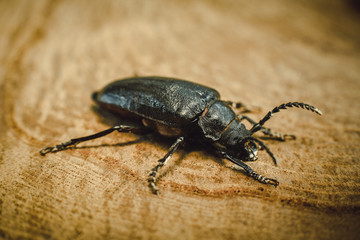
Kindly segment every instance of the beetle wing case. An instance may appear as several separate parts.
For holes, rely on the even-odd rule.
[[[216,90],[207,87],[183,80],[160,77],[146,77],[140,78],[130,78],[116,81],[108,85],[101,91],[93,94],[93,99],[101,106],[111,111],[124,114],[125,113],[134,114],[142,118],[150,119],[172,127],[179,127],[191,124],[205,109],[213,101],[219,99],[220,95]]]

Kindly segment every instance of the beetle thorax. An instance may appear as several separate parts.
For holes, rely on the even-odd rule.
[[[197,123],[206,139],[214,142],[219,141],[222,135],[227,128],[230,123],[234,120],[236,116],[234,112],[230,107],[226,105],[220,100],[215,101],[207,107],[199,118]]]

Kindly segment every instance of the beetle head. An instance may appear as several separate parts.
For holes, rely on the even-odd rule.
[[[236,150],[235,152],[235,148],[233,152],[236,158],[240,159],[244,161],[256,161],[258,158],[258,148],[256,144],[253,140],[249,139],[245,139],[237,143],[236,146]]]
[[[227,145],[227,153],[233,157],[239,159],[243,161],[256,161],[258,158],[258,147],[256,143],[251,137],[246,137],[248,138],[240,139],[235,143],[234,141],[232,145]]]
[[[243,145],[243,157],[244,161],[254,161],[258,159],[258,148],[254,141],[250,140],[247,140]]]
[[[254,161],[258,159],[258,149],[264,149],[268,153],[273,160],[276,165],[277,161],[273,154],[265,144],[260,140],[252,136],[251,132],[245,129],[245,126],[242,124],[237,124],[236,129],[231,126],[223,133],[222,137],[218,143],[217,141],[217,147],[219,150],[223,150],[229,155],[234,158],[238,159],[242,161]]]
[[[250,136],[241,140],[237,145],[237,152],[234,156],[243,161],[253,161],[257,160],[258,156],[258,150],[265,150],[270,156],[273,160],[275,164],[277,164],[277,160],[273,154],[265,144],[260,140],[251,136]]]
[[[219,142],[225,149],[226,147],[226,152],[233,157],[239,159],[243,161],[253,161],[257,160],[258,156],[258,147],[256,143],[256,139],[251,136],[251,132],[245,128],[245,125],[241,123],[239,119],[234,120],[222,134],[221,138]]]

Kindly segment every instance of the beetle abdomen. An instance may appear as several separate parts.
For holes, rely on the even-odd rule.
[[[185,126],[193,122],[204,110],[210,103],[220,97],[219,93],[214,89],[186,81],[177,79],[172,79],[160,77],[139,77],[135,78],[130,78],[116,81],[108,85],[101,91],[92,95],[96,102],[113,112],[126,111],[144,118],[154,120],[166,125],[176,127]]]

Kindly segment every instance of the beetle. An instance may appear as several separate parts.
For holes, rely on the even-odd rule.
[[[277,133],[263,126],[273,115],[281,110],[294,107],[306,109],[321,115],[321,111],[315,107],[308,104],[297,102],[291,102],[279,105],[267,113],[264,118],[257,122],[242,114],[248,110],[244,104],[221,100],[219,92],[214,89],[198,84],[184,80],[171,78],[151,76],[149,77],[134,77],[115,81],[104,87],[101,91],[93,93],[92,98],[100,107],[109,111],[142,123],[140,126],[118,125],[92,135],[73,139],[52,147],[46,147],[40,151],[41,155],[46,155],[47,153],[60,151],[82,142],[102,137],[114,131],[140,133],[149,131],[154,131],[165,137],[174,138],[174,142],[165,155],[151,171],[148,180],[152,193],[158,194],[158,189],[155,183],[158,170],[163,167],[172,155],[178,148],[180,144],[187,141],[199,143],[211,150],[220,157],[226,159],[243,168],[248,175],[261,183],[278,186],[279,182],[275,179],[269,178],[257,173],[244,162],[258,160],[258,149],[264,149],[277,165],[277,159],[264,142],[253,136],[256,132],[260,131],[270,138],[282,141],[289,139],[295,139],[295,135]],[[248,130],[242,122],[244,120],[248,121],[252,127]],[[235,113],[234,108],[243,109],[239,114]]]

